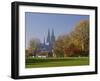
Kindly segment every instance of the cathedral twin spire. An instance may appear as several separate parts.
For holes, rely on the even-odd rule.
[[[47,49],[48,49],[49,56],[53,56],[52,50],[53,50],[53,47],[55,42],[55,35],[54,35],[54,30],[52,29],[52,32],[50,33],[50,30],[48,29],[48,35],[47,35],[46,43],[45,43],[45,38],[44,38],[44,47]],[[47,43],[47,44],[46,44]]]
[[[54,31],[52,28],[52,32],[50,36],[50,30],[48,28],[48,33],[46,42],[50,44],[54,43],[55,42],[55,38]],[[44,45],[45,43],[45,37],[44,39]]]

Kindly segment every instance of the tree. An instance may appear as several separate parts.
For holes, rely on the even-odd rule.
[[[54,48],[55,54],[66,57],[67,56],[79,56],[77,55],[82,56],[86,55],[86,57],[89,53],[89,21],[87,20],[83,20],[78,23],[77,24],[75,27],[75,29],[68,34],[57,37],[59,38],[55,41],[55,45]]]
[[[33,56],[32,48],[31,50],[30,48],[25,50],[25,54],[26,56],[25,57],[27,58]]]
[[[89,21],[87,20],[83,20],[85,21],[81,21],[80,24],[79,22],[75,28],[75,31],[74,29],[72,37],[74,38],[74,41],[76,44],[75,39],[78,43],[78,45],[80,45],[82,51],[89,51]]]
[[[64,56],[63,47],[63,43],[62,38],[59,37],[55,42],[54,47],[54,51],[56,55],[54,56],[59,57],[63,57]]]
[[[38,50],[39,50],[40,44],[40,40],[36,38],[32,38],[29,43],[30,49],[33,50],[33,54],[35,57]]]

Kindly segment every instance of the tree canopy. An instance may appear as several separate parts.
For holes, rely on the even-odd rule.
[[[84,20],[82,21],[81,21],[78,23],[77,24],[74,29],[74,30],[70,32],[70,33],[65,35],[59,36],[55,43],[54,48],[54,50],[58,57],[60,53],[60,56],[87,56],[89,53],[89,21],[88,20]]]

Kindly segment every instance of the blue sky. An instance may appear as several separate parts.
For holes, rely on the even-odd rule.
[[[43,41],[43,39],[47,37],[48,29],[52,30],[53,28],[54,30],[56,39],[59,35],[62,35],[68,33],[72,31],[76,24],[82,20],[89,20],[89,16],[87,15],[79,15],[63,14],[55,14],[43,13],[39,13],[25,12],[25,26],[26,30],[25,28],[26,39],[25,37],[26,43],[26,49],[28,46],[29,42],[31,38],[39,38],[42,43]]]

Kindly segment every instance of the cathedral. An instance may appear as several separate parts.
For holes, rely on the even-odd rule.
[[[44,42],[40,44],[40,51],[39,49],[40,53],[45,53],[45,52],[48,53],[46,57],[53,57],[53,48],[55,41],[55,39],[54,30],[52,29],[51,33],[49,29],[48,28],[48,32],[46,40],[44,37]],[[41,56],[43,54],[39,55]],[[45,55],[44,54],[44,56],[45,56]]]

